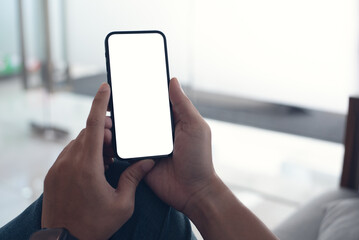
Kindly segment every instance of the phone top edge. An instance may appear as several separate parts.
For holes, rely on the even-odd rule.
[[[167,40],[165,35],[162,31],[158,30],[138,30],[134,31],[114,31],[110,32],[106,35],[104,43],[105,43],[105,56],[108,57],[108,47],[109,39],[112,35],[119,34],[153,34],[153,33],[161,35],[163,39],[165,44],[166,60],[168,63],[167,54]]]
[[[158,30],[137,30],[135,31],[113,31],[108,33],[105,38],[105,42],[108,42],[109,37],[115,34],[148,34],[153,33],[160,34],[165,40],[166,38],[166,37],[164,33],[162,31]]]

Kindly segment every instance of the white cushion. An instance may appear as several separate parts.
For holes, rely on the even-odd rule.
[[[332,202],[326,205],[326,213],[321,223],[321,224],[318,236],[318,240],[337,240],[341,239],[350,240],[359,240],[359,199],[355,198],[340,200]]]

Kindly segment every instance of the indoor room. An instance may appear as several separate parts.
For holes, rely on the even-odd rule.
[[[0,6],[0,226],[5,225],[42,195],[46,174],[64,148],[85,126],[94,96],[102,83],[107,81],[105,50],[105,37],[112,31],[130,31],[159,30],[166,35],[169,76],[177,78],[186,94],[212,129],[212,158],[216,173],[242,203],[246,206],[271,230],[277,229],[312,199],[342,186],[343,162],[347,150],[345,140],[348,135],[347,120],[350,97],[359,95],[358,67],[359,25],[359,1],[319,0],[255,0],[251,1],[237,0],[215,1],[211,0],[153,1],[93,0],[1,0]],[[203,239],[196,226],[192,224],[195,238]],[[357,151],[355,141],[351,151]],[[353,171],[359,172],[357,163]],[[358,191],[358,184],[353,190]]]

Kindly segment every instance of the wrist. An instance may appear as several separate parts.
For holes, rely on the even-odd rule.
[[[194,223],[200,215],[201,219],[206,215],[216,214],[217,208],[217,202],[221,202],[221,199],[225,198],[227,194],[231,194],[231,192],[228,188],[216,174],[208,183],[208,184],[199,191],[194,194],[188,201],[183,211],[183,213],[187,215]]]
[[[196,226],[204,239],[238,239],[237,231],[236,229],[239,228],[240,221],[238,221],[237,217],[243,215],[246,209],[217,175],[216,179],[206,188],[199,194],[189,202],[188,207],[185,213]],[[235,228],[230,223],[230,222],[235,223]]]
[[[243,205],[223,182],[217,176],[216,179],[194,197],[189,200],[184,212],[196,226],[204,239],[238,239],[238,236],[242,236],[245,239],[277,239],[264,224],[247,208]]]

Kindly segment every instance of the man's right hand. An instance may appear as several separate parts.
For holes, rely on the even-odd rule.
[[[145,179],[147,183],[158,196],[168,204],[187,215],[194,223],[205,239],[277,239],[263,223],[240,202],[221,180],[216,174],[212,162],[211,137],[211,132],[208,125],[181,89],[178,80],[174,78],[170,82],[170,98],[173,108],[175,127],[175,132],[174,151],[170,158],[159,160],[154,167],[147,175]]]
[[[216,175],[212,164],[211,145],[211,132],[209,127],[183,91],[177,79],[173,78],[170,82],[169,92],[173,110],[175,129],[174,151],[170,158],[159,160],[153,169],[145,178],[147,183],[160,198],[178,210],[185,213],[189,203],[193,201],[206,189],[215,182],[219,180]]]

